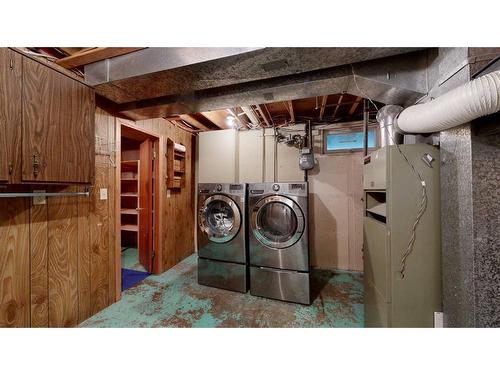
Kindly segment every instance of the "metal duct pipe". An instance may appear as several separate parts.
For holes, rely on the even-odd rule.
[[[500,71],[496,71],[480,77],[452,90],[429,102],[408,107],[396,116],[396,125],[403,133],[431,133],[445,130],[466,123],[483,116],[495,113],[500,111]],[[380,111],[384,110],[384,106]]]
[[[403,136],[398,130],[396,126],[396,120],[398,115],[403,111],[403,107],[396,105],[386,105],[380,109],[377,113],[376,119],[380,126],[380,134],[381,146],[383,147],[388,145],[401,144],[403,143]]]

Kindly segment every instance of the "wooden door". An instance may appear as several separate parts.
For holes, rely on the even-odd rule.
[[[152,272],[153,245],[152,236],[153,219],[152,218],[152,205],[153,201],[152,190],[153,183],[152,178],[152,155],[153,143],[149,138],[141,143],[140,147],[139,180],[139,204],[138,227],[138,243],[139,261],[148,272]]]
[[[21,55],[7,48],[0,48],[0,181],[9,182],[19,182],[21,169],[20,160],[21,143],[22,87],[22,59]]]
[[[95,101],[93,89],[46,66],[23,56],[23,121],[22,128],[23,142],[22,177],[23,181],[74,183],[90,183],[93,177],[94,161],[94,123]]]

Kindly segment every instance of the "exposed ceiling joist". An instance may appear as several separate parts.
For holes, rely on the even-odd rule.
[[[204,114],[206,113],[200,113],[202,112],[196,114],[202,120],[204,124],[208,124],[214,127],[214,128],[223,129],[225,128],[213,121]]]
[[[262,118],[267,127],[271,126],[269,120],[267,119],[267,115],[266,115],[264,110],[261,105],[256,105],[257,110]]]
[[[62,51],[68,55],[73,55],[83,50],[90,49],[87,47],[88,48],[74,47],[57,47],[58,49]]]
[[[214,110],[216,111],[212,111],[200,112],[201,115],[206,118],[219,128],[222,129],[227,129],[228,127],[226,123],[226,118],[227,114],[225,111],[221,110]]]
[[[355,101],[352,105],[349,111],[349,115],[355,114],[354,113],[361,102],[362,101],[362,97],[357,97]]]
[[[238,114],[235,110],[235,109],[228,108],[227,111],[227,113],[228,111],[233,118],[234,116],[234,121],[237,122],[240,128],[244,128],[249,127],[244,123],[243,123],[238,115]]]
[[[325,112],[328,96],[329,95],[324,95],[322,98],[320,111],[319,118],[320,122],[322,120]]]
[[[195,130],[183,124],[184,123],[180,120],[170,120],[169,118],[169,121],[173,123],[175,125],[182,129],[191,133],[195,133],[201,131],[199,130]]]
[[[337,104],[333,113],[332,118],[336,119],[335,118],[336,114],[337,114],[338,110],[339,109],[344,95],[342,94],[341,94],[337,102]]]
[[[291,100],[287,101],[288,110],[291,118],[291,122],[295,123],[295,115],[293,107],[293,102],[294,101]]]
[[[179,117],[184,121],[195,128],[206,131],[211,129],[207,126],[202,123],[191,115],[180,115]]]
[[[65,68],[70,69],[93,63],[99,61],[114,57],[119,56],[133,52],[139,50],[144,49],[144,47],[127,48],[101,47],[93,47],[81,51],[67,57],[56,60],[57,64]]]

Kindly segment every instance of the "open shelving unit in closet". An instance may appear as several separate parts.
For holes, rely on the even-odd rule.
[[[140,168],[139,151],[139,143],[131,141],[124,141],[122,147],[121,176],[120,175],[121,193],[121,205],[120,209],[121,219],[122,245],[137,247],[138,236],[139,194],[139,172]]]

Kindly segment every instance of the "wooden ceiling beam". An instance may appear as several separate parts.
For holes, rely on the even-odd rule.
[[[192,129],[187,126],[183,124],[182,120],[167,120],[169,121],[180,128],[188,132],[192,133],[196,133],[201,131],[202,130],[198,130]]]
[[[195,128],[199,129],[200,130],[207,131],[211,130],[210,128],[202,123],[191,115],[186,115],[184,114],[179,116],[181,120],[185,121],[187,123]]]
[[[340,107],[344,94],[341,94],[337,102],[337,104],[333,113],[332,117],[334,120],[336,115],[338,111],[338,110]]]
[[[203,113],[199,112],[201,113],[197,113],[197,116],[203,120],[205,120],[204,123],[208,123],[216,128],[222,129],[226,129],[221,125],[220,125],[216,122],[213,121],[213,119],[209,118]]]
[[[88,49],[88,46],[87,48],[73,47],[56,47],[60,50],[64,52],[69,56],[69,55],[73,55],[84,50]]]
[[[324,95],[322,98],[320,111],[319,118],[320,122],[322,120],[325,112],[328,96],[329,95]]]
[[[267,127],[269,127],[271,126],[270,122],[267,118],[267,116],[264,111],[264,109],[260,106],[262,105],[256,105],[257,110],[260,115],[262,118]]]
[[[272,113],[269,110],[266,104],[264,102],[263,106],[266,112],[268,113],[270,122],[272,123],[270,124],[274,127],[275,125]]]
[[[216,111],[211,111],[201,112],[200,114],[204,117],[206,118],[218,127],[218,128],[223,129],[228,129],[228,127],[226,123],[227,112],[223,110],[214,110]]]
[[[94,48],[89,48],[76,53],[70,56],[59,59],[54,61],[59,65],[65,68],[70,69],[78,67],[99,61],[118,56],[126,54],[139,50],[146,48],[144,47],[127,48],[103,47],[92,47]]]
[[[295,123],[295,115],[293,107],[293,102],[294,101],[291,100],[287,101],[288,110],[291,118],[291,122]]]
[[[356,110],[360,103],[361,103],[362,99],[361,97],[357,97],[355,101],[352,105],[348,113],[350,115],[354,114]]]

